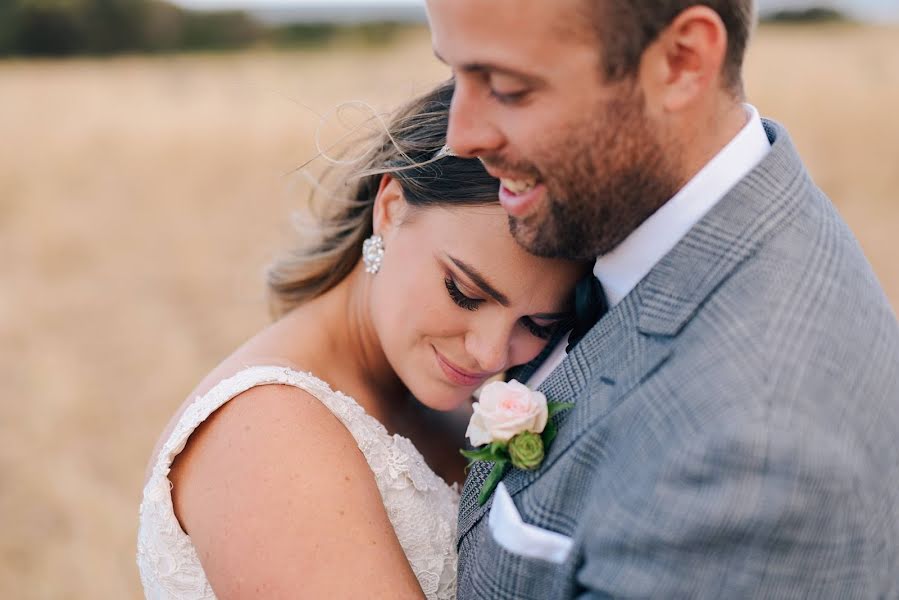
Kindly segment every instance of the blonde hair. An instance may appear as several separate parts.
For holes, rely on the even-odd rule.
[[[380,131],[366,139],[367,150],[358,159],[336,162],[324,175],[325,180],[335,179],[338,185],[329,188],[325,185],[315,186],[310,197],[313,220],[300,227],[300,238],[296,247],[269,267],[266,277],[273,316],[279,317],[301,304],[325,293],[347,277],[359,261],[364,240],[372,235],[373,206],[383,175],[389,174],[400,183],[406,203],[416,207],[458,205],[467,206],[497,202],[498,182],[489,175],[478,160],[442,155],[439,150],[444,146],[454,83],[450,80],[399,108]]]

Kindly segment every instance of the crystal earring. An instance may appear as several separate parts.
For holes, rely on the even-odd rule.
[[[376,274],[381,269],[384,253],[384,246],[382,236],[375,234],[364,241],[362,253],[363,260],[366,272],[372,274]]]

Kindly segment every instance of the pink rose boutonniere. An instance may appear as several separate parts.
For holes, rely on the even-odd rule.
[[[523,470],[535,470],[542,464],[545,453],[557,432],[555,426],[549,419],[556,413],[574,406],[570,403],[548,402],[544,394],[530,389],[514,379],[508,382],[497,381],[486,385],[481,391],[479,401],[473,404],[473,412],[466,434],[475,450],[461,452],[469,461],[469,468],[474,461],[492,461],[494,465],[480,492],[479,502],[482,506],[493,492],[509,466]]]

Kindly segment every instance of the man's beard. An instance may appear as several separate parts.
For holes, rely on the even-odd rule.
[[[555,136],[555,143],[540,153],[550,158],[539,163],[540,176],[546,188],[546,200],[538,212],[521,219],[510,217],[510,229],[516,240],[531,253],[544,257],[591,260],[610,252],[675,194],[680,186],[676,157],[666,154],[643,114],[643,99],[632,95],[618,98],[602,105],[586,123],[576,123],[563,135]]]

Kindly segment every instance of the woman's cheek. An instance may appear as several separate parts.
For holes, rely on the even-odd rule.
[[[443,337],[458,334],[464,330],[468,312],[456,306],[447,296],[444,288],[443,294],[433,293],[427,297],[418,297],[419,305],[410,308],[407,318],[417,320],[421,330],[428,335]]]
[[[548,342],[537,337],[527,332],[527,337],[520,336],[512,341],[512,347],[510,353],[510,360],[514,365],[525,364],[535,359],[540,353]]]

